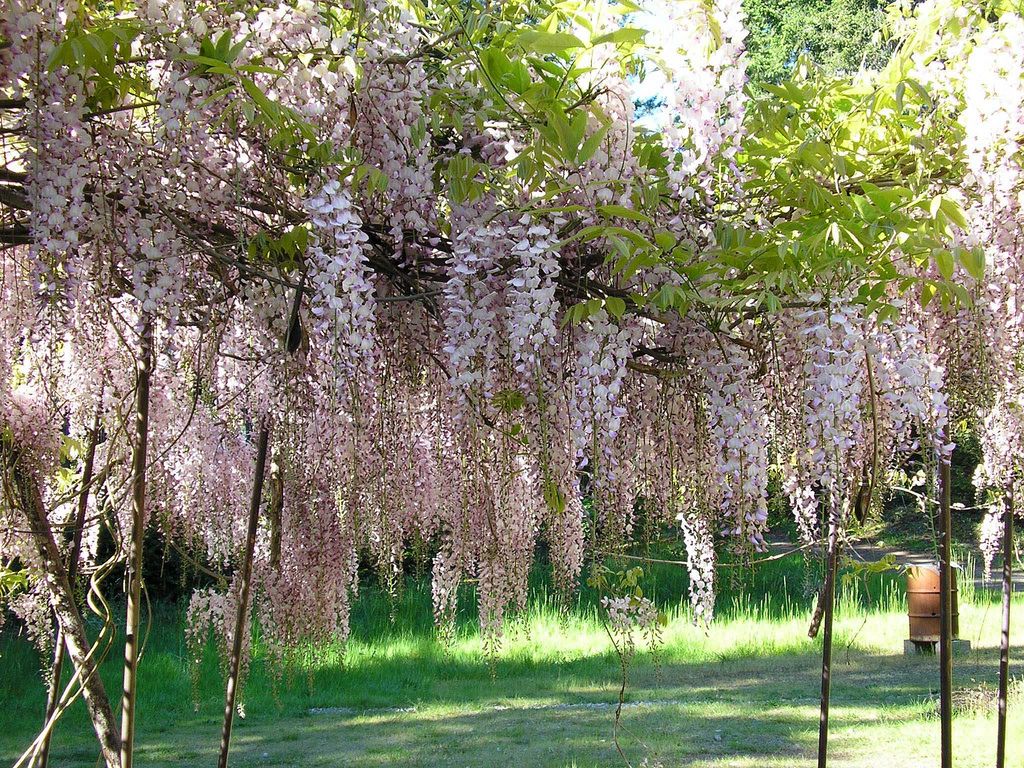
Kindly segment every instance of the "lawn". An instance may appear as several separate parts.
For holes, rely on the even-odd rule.
[[[277,680],[258,655],[246,689],[246,714],[235,730],[233,766],[253,766],[429,766],[439,768],[625,765],[613,741],[614,710],[619,684],[619,665],[593,607],[595,597],[585,590],[573,611],[559,613],[539,578],[528,613],[506,640],[493,665],[485,661],[469,605],[453,646],[446,650],[434,640],[430,627],[429,593],[421,582],[411,582],[390,624],[386,600],[372,588],[363,589],[353,616],[353,636],[342,658],[339,649],[326,649]],[[631,665],[620,742],[631,763],[697,766],[812,766],[817,736],[820,644],[805,636],[809,609],[799,555],[723,583],[718,619],[707,631],[692,624],[680,598],[683,581],[669,565],[658,568],[656,588],[671,616],[657,660],[642,652]],[[901,647],[908,628],[898,579],[875,576],[867,596],[862,584],[845,585],[837,616],[831,752],[833,766],[935,766],[938,752],[937,662],[934,656],[904,657]],[[203,662],[197,690],[191,685],[179,611],[164,605],[155,610],[140,682],[138,760],[142,766],[189,766],[214,764],[220,725],[221,677],[212,647]],[[957,659],[958,714],[954,725],[958,767],[993,765],[995,722],[992,693],[997,677],[999,608],[994,596],[966,588],[961,605],[961,636],[974,644],[973,652]],[[0,637],[0,695],[6,703],[0,758],[12,763],[32,737],[42,706],[37,657],[24,641],[8,633]],[[80,704],[58,727],[52,752],[54,766],[96,766],[97,751]],[[1011,734],[1024,733],[1024,696],[1011,701]],[[1009,766],[1024,766],[1024,744],[1010,736]],[[118,690],[118,664],[113,659],[103,668],[109,690]],[[1015,601],[1014,636],[1024,633],[1024,599]]]

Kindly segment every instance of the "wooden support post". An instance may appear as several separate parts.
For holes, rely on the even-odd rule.
[[[823,640],[818,753],[818,768],[827,768],[827,759],[832,657],[832,646],[835,593],[835,584],[838,566],[839,530],[839,521],[833,521],[830,526],[827,560],[827,571],[821,598],[823,605]]]
[[[940,496],[938,529],[940,537],[940,660],[940,768],[952,768],[952,689],[953,669],[952,644],[951,517],[951,477],[950,458],[943,457],[940,461]]]
[[[1009,672],[1010,628],[1010,610],[1012,594],[1013,526],[1014,520],[1014,498],[1011,484],[1004,501],[1003,559],[1002,574],[1002,626],[1000,646],[1000,664],[999,675],[996,768],[1004,768],[1005,763],[1006,730]]]
[[[232,725],[240,673],[240,666],[252,576],[252,568],[268,451],[269,425],[265,415],[261,422],[257,441],[253,488],[250,506],[235,621],[225,698],[224,718],[218,764],[218,768],[227,768],[229,756]],[[301,347],[303,336],[300,318],[301,304],[307,276],[304,270],[294,295],[284,340],[285,352],[293,354]],[[275,565],[280,549],[280,507],[271,510],[273,526],[271,548],[271,558]],[[283,477],[280,492],[272,502],[272,507],[283,503]]]
[[[231,653],[229,661],[229,673],[227,681],[222,734],[219,759],[218,764],[219,768],[227,768],[233,719],[245,629],[248,616],[247,609],[251,587],[252,567],[265,472],[269,433],[269,429],[265,421],[261,426],[257,441],[255,470],[241,574]]]
[[[143,326],[137,363],[135,429],[132,462],[132,525],[127,572],[127,599],[121,730],[121,768],[132,768],[135,727],[135,709],[138,677],[137,673],[140,651],[139,627],[140,623],[143,552],[143,543],[145,528],[147,449],[148,444],[150,384],[152,369],[153,345],[151,320],[146,319]]]

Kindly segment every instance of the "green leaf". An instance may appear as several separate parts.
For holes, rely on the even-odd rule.
[[[952,221],[959,227],[964,230],[968,230],[968,223],[965,215],[959,204],[951,198],[942,195],[940,206],[941,211]]]
[[[527,30],[518,35],[517,42],[526,50],[540,55],[555,54],[563,54],[572,49],[584,47],[584,43],[577,37],[569,33],[559,32],[548,32],[537,30]]]
[[[926,308],[931,301],[935,296],[937,292],[937,288],[933,283],[927,282],[923,282],[921,286],[920,301],[922,308]]]
[[[229,50],[226,57],[226,61],[230,62],[234,62],[241,53],[251,36],[251,33],[243,38],[233,46]]]
[[[623,27],[611,32],[598,36],[591,41],[594,46],[601,44],[608,43],[613,44],[641,42],[647,33],[647,30],[634,27]]]
[[[564,494],[558,489],[557,484],[550,480],[546,480],[543,487],[544,498],[547,505],[556,515],[560,515],[565,512],[566,504],[566,499]]]
[[[660,231],[655,234],[655,242],[659,248],[666,252],[672,250],[675,246],[677,242],[676,236],[672,233],[668,231]]]
[[[504,81],[512,91],[519,95],[523,95],[530,87],[532,83],[529,71],[525,64],[520,60],[512,61],[510,71],[506,73]]]
[[[511,61],[505,52],[499,48],[493,46],[484,50],[481,55],[481,61],[489,77],[497,83],[500,83],[504,75],[511,70]]]
[[[577,157],[577,162],[582,165],[592,158],[597,149],[609,130],[609,124],[605,124],[600,127],[590,136],[584,142]]]
[[[626,306],[625,301],[621,298],[613,296],[609,296],[605,298],[605,307],[610,314],[617,319],[621,318],[625,314]]]
[[[610,204],[597,206],[598,212],[605,218],[622,218],[635,221],[647,223],[653,223],[650,217],[638,211],[619,205]]]
[[[525,403],[525,397],[521,391],[514,389],[506,389],[495,394],[493,402],[500,410],[506,413],[512,413],[524,407]]]
[[[900,313],[899,309],[891,304],[886,303],[880,305],[877,311],[878,324],[884,324],[890,322],[895,322],[899,319]]]
[[[615,268],[616,273],[621,274],[622,278],[627,280],[631,278],[641,270],[646,269],[662,262],[656,255],[645,251],[641,251],[628,258],[616,263]]]
[[[226,69],[230,72],[230,68],[226,67],[224,62],[216,58],[202,55],[186,56],[186,59],[213,69]]]
[[[216,44],[216,50],[217,58],[221,60],[222,62],[226,60],[227,55],[231,47],[231,35],[230,30],[224,30]]]
[[[255,74],[268,74],[278,76],[284,76],[285,72],[282,70],[267,66],[250,64],[237,67],[237,71]]]
[[[950,280],[953,275],[955,265],[953,255],[948,249],[942,248],[933,250],[933,258],[940,273],[945,280]]]
[[[610,239],[617,238],[627,241],[632,244],[634,248],[644,248],[652,250],[656,250],[655,246],[645,237],[637,231],[616,226],[606,226],[604,229],[605,236]]]
[[[969,249],[960,249],[957,254],[960,262],[969,275],[977,280],[983,279],[985,268],[985,257],[984,250],[979,247]]]
[[[250,79],[242,76],[240,80],[246,92],[262,113],[270,122],[277,123],[280,118],[280,113],[277,104],[268,98],[260,88]]]

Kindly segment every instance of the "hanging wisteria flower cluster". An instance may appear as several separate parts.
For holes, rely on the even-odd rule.
[[[980,542],[987,574],[1003,537],[1005,496],[1024,490],[1020,448],[1022,422],[1021,349],[1024,342],[1024,274],[1021,267],[1024,256],[1024,55],[1018,42],[1024,31],[1024,19],[1009,13],[985,29],[973,43],[962,72],[963,81],[971,84],[964,91],[963,125],[966,162],[970,172],[964,184],[975,195],[967,235],[971,244],[985,252],[986,272],[978,290],[976,311],[963,323],[971,332],[972,363],[976,372],[971,413],[976,424],[983,455],[974,480],[980,494],[989,491],[990,507],[981,529]],[[1016,514],[1024,514],[1024,507],[1017,505]]]

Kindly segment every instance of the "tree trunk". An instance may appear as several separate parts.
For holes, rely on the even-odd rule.
[[[81,683],[86,705],[101,748],[103,758],[109,768],[120,768],[120,738],[110,703],[91,652],[91,648],[56,541],[48,521],[37,479],[19,461],[22,457],[17,449],[7,448],[4,452],[4,463],[9,471],[18,505],[24,512],[42,564],[45,584],[69,654]]]
[[[827,562],[827,571],[819,605],[818,615],[822,615],[823,638],[820,708],[818,751],[818,768],[824,768],[827,764],[827,754],[830,698],[833,622],[835,598],[835,583],[837,574],[839,539],[839,521],[833,521],[830,528]],[[812,626],[815,633],[817,628]]]
[[[226,690],[223,727],[218,767],[227,768],[231,734],[239,676],[244,634],[247,618],[247,608],[251,589],[252,567],[265,472],[269,433],[269,429],[265,421],[260,428],[257,442],[254,478],[241,575]]]
[[[1005,768],[1006,729],[1009,671],[1010,629],[1010,609],[1012,594],[1012,575],[1014,504],[1012,485],[1007,492],[1004,504],[1003,558],[1002,577],[1002,625],[1000,649],[1000,671],[999,675],[997,749],[996,768]]]
[[[140,652],[139,629],[141,610],[142,564],[145,515],[147,453],[149,425],[149,402],[153,347],[151,322],[147,317],[143,327],[137,368],[135,429],[132,464],[132,528],[129,548],[126,622],[121,729],[121,768],[132,768],[135,727],[135,713],[138,665]]]
[[[78,500],[72,546],[68,559],[67,570],[67,577],[70,588],[74,590],[76,581],[78,562],[80,557],[83,532],[88,506],[89,490],[93,477],[96,448],[99,432],[99,417],[97,413],[90,435],[83,466],[81,485]],[[45,730],[36,763],[39,768],[47,768],[52,729],[47,727],[56,709],[59,696],[64,656],[64,641],[63,632],[58,620],[55,636],[53,668],[47,703],[44,725]]]
[[[941,768],[952,768],[952,676],[953,670],[952,647],[951,532],[951,491],[950,460],[943,457],[940,461],[940,496],[938,529],[940,536],[940,719],[940,736]]]

